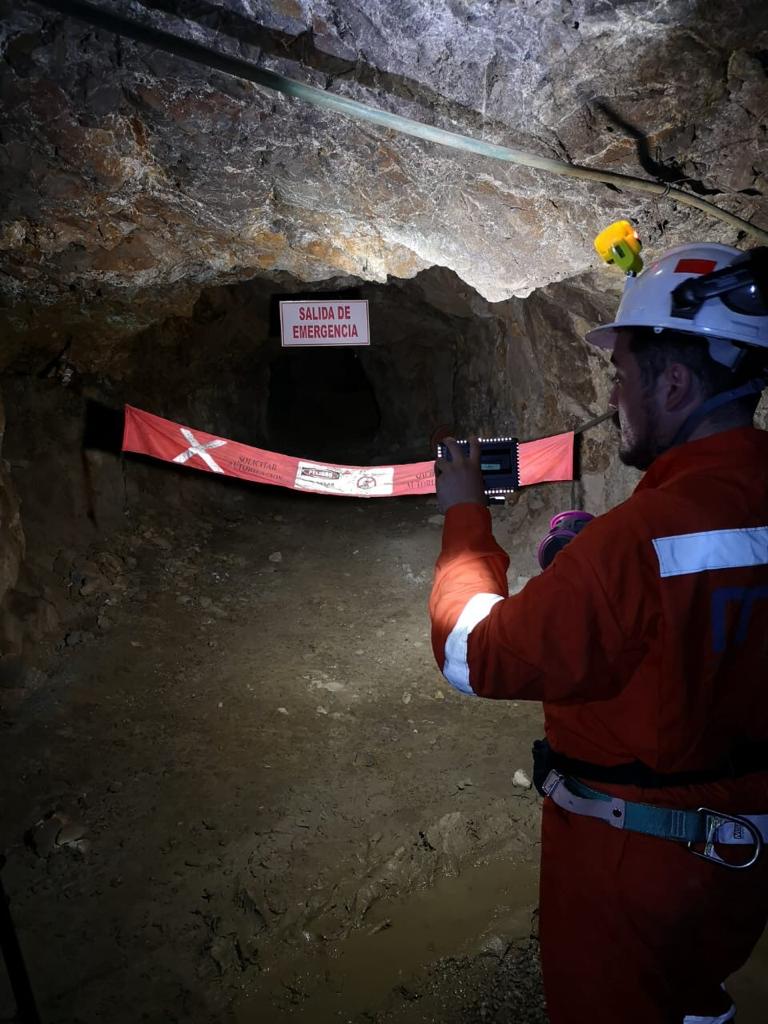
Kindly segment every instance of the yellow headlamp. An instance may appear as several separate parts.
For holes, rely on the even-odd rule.
[[[595,249],[606,263],[615,265],[629,274],[638,274],[643,268],[643,262],[639,254],[642,244],[636,231],[632,224],[625,219],[612,224],[601,232],[594,240]]]

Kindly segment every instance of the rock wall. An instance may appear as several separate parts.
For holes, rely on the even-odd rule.
[[[489,435],[515,435],[524,440],[573,429],[607,410],[611,372],[606,356],[583,341],[584,333],[597,322],[608,322],[616,308],[622,284],[621,276],[600,270],[540,289],[528,298],[487,305],[478,295],[473,297],[471,327],[462,338],[455,401],[457,423]],[[552,515],[569,508],[584,508],[598,515],[626,498],[640,476],[617,460],[615,431],[609,421],[576,439],[580,479],[572,483],[549,484],[525,489],[494,511],[497,537],[511,554],[510,585],[515,589],[539,570],[535,555],[539,540],[547,533]]]
[[[17,602],[15,589],[17,585],[25,551],[25,538],[22,528],[18,498],[8,462],[0,457],[0,687],[5,688],[13,686],[17,674],[17,660],[23,645],[23,632],[16,613]],[[0,455],[2,457],[5,429],[5,407],[0,393]]]
[[[672,245],[696,237],[749,243],[735,229],[670,200],[541,172],[427,143],[308,105],[72,18],[62,18],[30,0],[0,0],[0,92],[6,113],[0,152],[4,183],[0,214],[0,365],[32,343],[51,353],[70,336],[129,337],[172,313],[188,317],[201,290],[274,271],[317,282],[342,274],[377,282],[412,276],[430,266],[447,266],[491,301],[520,295],[584,272],[598,262],[590,242],[599,229],[621,216],[635,217],[648,243]],[[194,3],[188,0],[107,0],[105,7],[328,91],[488,142],[681,187],[766,226],[765,98],[768,9],[763,0],[517,0],[516,4],[358,0]]]
[[[20,567],[24,554],[25,540],[21,525],[18,499],[11,476],[10,467],[5,459],[0,458],[0,605],[17,581]],[[4,404],[0,392],[0,457],[2,454],[6,422]]]

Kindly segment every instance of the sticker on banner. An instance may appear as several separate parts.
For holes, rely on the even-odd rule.
[[[225,472],[208,453],[208,450],[225,446],[227,441],[220,439],[214,439],[204,443],[199,442],[190,429],[181,427],[180,432],[189,445],[187,449],[172,459],[173,462],[183,464],[197,455],[213,472],[224,474]]]
[[[365,468],[333,466],[299,460],[294,487],[300,489],[351,496],[370,497],[387,496],[393,494],[394,476],[394,466]]]
[[[339,300],[329,301],[318,300],[314,301],[280,301],[281,338],[283,347],[370,345],[368,310],[368,300]]]

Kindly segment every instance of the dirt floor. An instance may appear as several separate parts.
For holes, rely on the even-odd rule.
[[[78,612],[34,690],[3,692],[3,801],[0,846],[9,856],[3,876],[45,1024],[162,1022],[461,1024],[545,1021],[535,944],[539,797],[512,779],[518,768],[529,772],[529,746],[541,730],[539,706],[471,700],[443,684],[430,654],[426,605],[442,522],[431,499],[356,501],[264,490],[238,494],[216,518],[128,516],[124,532],[83,557],[64,552],[56,569],[69,584]],[[768,995],[763,956],[744,972],[735,990],[745,998],[739,1024],[763,1022]],[[11,1015],[11,995],[0,971],[0,1019]]]

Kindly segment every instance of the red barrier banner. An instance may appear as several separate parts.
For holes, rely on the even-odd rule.
[[[122,449],[208,472],[229,476],[261,484],[270,484],[309,492],[368,498],[435,493],[434,461],[386,466],[346,466],[289,456],[254,447],[184,426],[126,405]],[[518,444],[520,486],[538,483],[573,479],[573,459],[574,437],[573,432]]]
[[[518,450],[519,483],[521,487],[544,482],[568,481],[574,479],[574,432],[569,432],[526,442],[519,442]]]
[[[389,466],[360,467],[339,465],[284,455],[250,446],[178,424],[130,406],[126,406],[122,450],[148,455],[173,463],[262,484],[271,484],[304,491],[366,498],[435,493],[433,461]]]

